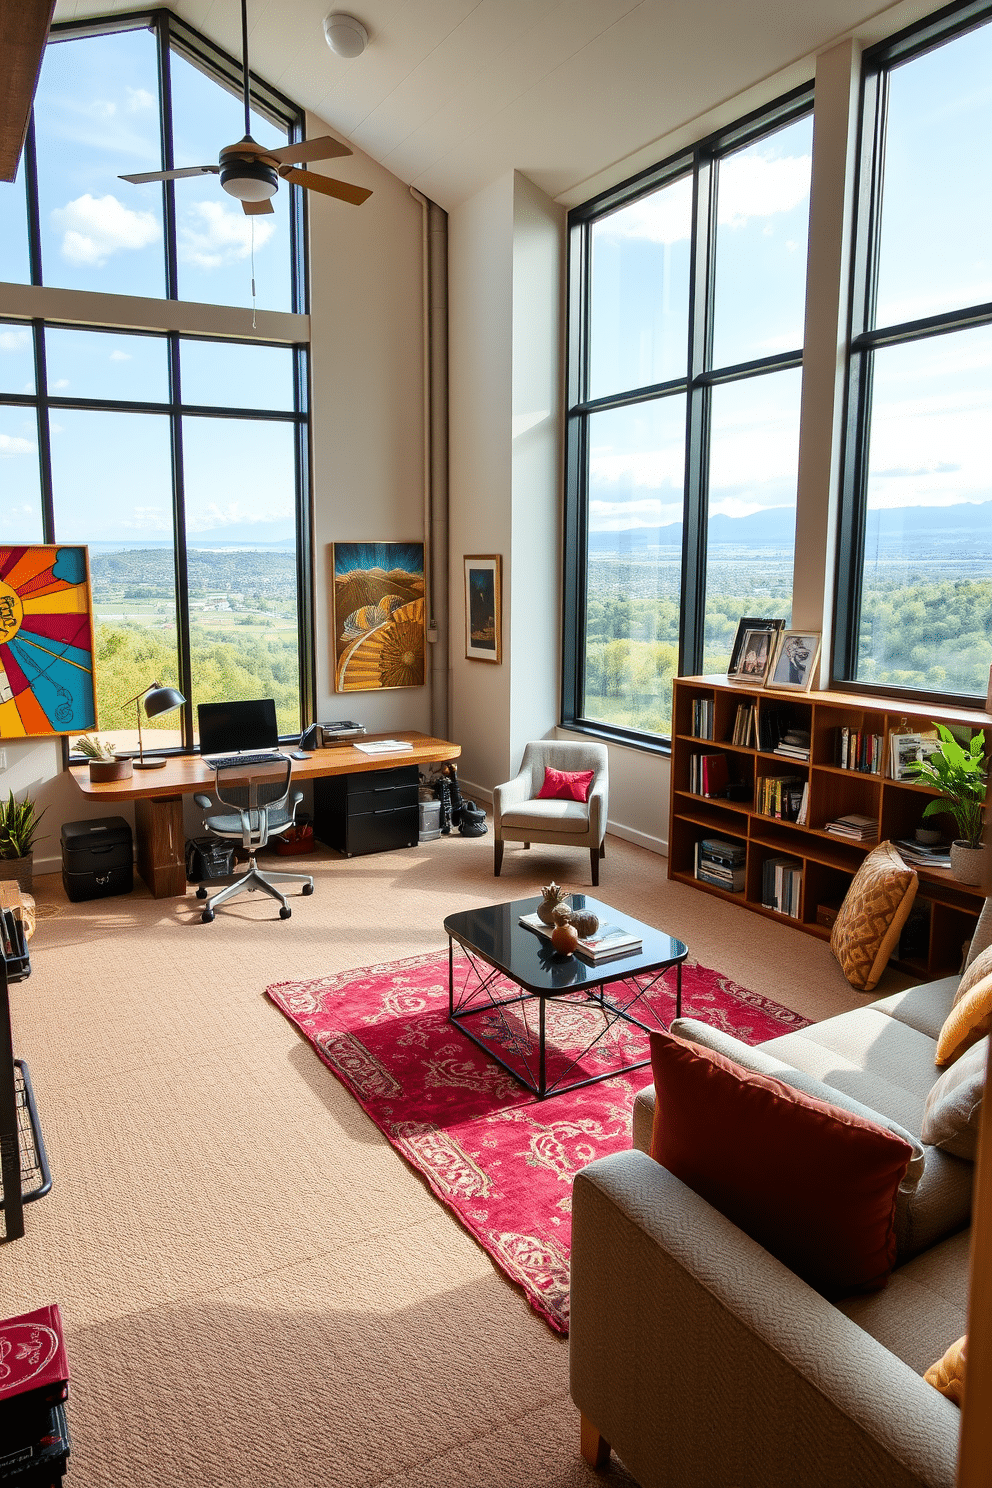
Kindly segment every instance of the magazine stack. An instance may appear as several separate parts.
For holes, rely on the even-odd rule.
[[[66,1416],[69,1373],[64,1347],[61,1318],[58,1306],[54,1304],[0,1322],[0,1355],[6,1370],[0,1382],[0,1481],[12,1488],[50,1488],[60,1482],[67,1470],[70,1445]]]

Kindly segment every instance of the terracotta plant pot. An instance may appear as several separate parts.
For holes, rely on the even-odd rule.
[[[957,840],[952,842],[950,850],[951,868],[954,877],[963,884],[979,886],[984,883],[988,849],[985,844],[976,848],[969,846],[965,841]]]
[[[102,783],[133,778],[133,769],[131,757],[111,760],[90,760],[89,765],[89,774],[91,783]]]
[[[23,893],[31,894],[33,890],[33,853],[24,857],[15,859],[8,859],[0,858],[0,880],[15,880]]]

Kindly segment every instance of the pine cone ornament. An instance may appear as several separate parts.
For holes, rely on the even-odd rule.
[[[550,927],[554,924],[554,910],[566,900],[568,896],[563,888],[553,882],[547,886],[542,887],[543,899],[536,912],[544,924]]]

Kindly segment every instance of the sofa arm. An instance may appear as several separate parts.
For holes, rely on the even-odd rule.
[[[588,798],[589,820],[589,833],[590,841],[596,845],[600,844],[605,836],[607,826],[608,804],[608,785],[602,776],[592,789]]]
[[[494,836],[499,837],[502,814],[516,805],[530,799],[531,783],[531,773],[528,767],[507,783],[495,786],[493,793]]]
[[[916,1488],[954,1488],[960,1414],[954,1405],[660,1165],[633,1149],[598,1160],[577,1175],[574,1183],[571,1282],[570,1389],[575,1405],[618,1453],[642,1488],[680,1483],[745,1488]]]

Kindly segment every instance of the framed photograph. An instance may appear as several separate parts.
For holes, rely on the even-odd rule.
[[[739,620],[737,632],[733,645],[728,670],[728,677],[734,679],[737,675],[744,653],[744,639],[749,631],[769,631],[775,636],[784,628],[785,620],[756,617],[743,617]]]
[[[821,632],[782,630],[773,663],[765,684],[770,687],[802,691],[809,691],[820,649]]]
[[[334,685],[336,693],[424,686],[426,667],[424,544],[420,542],[345,542],[332,544]]]
[[[89,731],[97,726],[94,674],[93,618],[88,549],[83,546],[44,545],[0,546],[0,739],[33,738]]]
[[[740,646],[734,645],[737,652],[737,665],[735,670],[728,673],[728,680],[747,682],[760,686],[765,683],[774,652],[776,633],[773,629],[749,628],[742,633]]]
[[[501,663],[501,555],[471,555],[464,557],[465,613],[465,658],[497,663]]]

